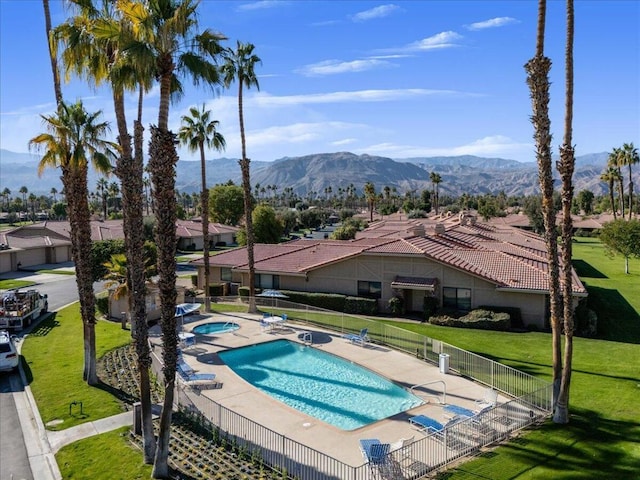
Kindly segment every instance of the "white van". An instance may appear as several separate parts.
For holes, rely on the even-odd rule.
[[[16,371],[19,364],[19,355],[13,340],[7,331],[2,330],[0,333],[0,371]]]

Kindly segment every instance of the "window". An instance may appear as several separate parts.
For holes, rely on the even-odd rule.
[[[471,289],[464,288],[443,287],[443,307],[453,308],[461,310],[471,310]]]
[[[232,281],[232,275],[231,268],[225,267],[221,267],[220,272],[220,279],[221,281],[230,282]]]
[[[363,297],[369,298],[380,299],[382,295],[381,288],[381,282],[363,281],[358,281],[358,296]]]
[[[255,274],[255,287],[265,289],[279,289],[280,287],[279,276],[270,274]]]

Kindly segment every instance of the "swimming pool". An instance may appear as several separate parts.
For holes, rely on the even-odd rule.
[[[249,383],[275,398],[300,411],[344,430],[352,430],[423,404],[422,400],[390,381],[358,365],[331,354],[287,340],[277,340],[264,343],[221,352],[219,356],[231,369]]]
[[[226,333],[232,331],[238,330],[240,327],[238,323],[232,322],[209,322],[194,327],[191,331],[195,334],[215,334]]]

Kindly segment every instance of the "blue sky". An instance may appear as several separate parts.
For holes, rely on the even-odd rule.
[[[530,99],[523,66],[534,53],[538,1],[304,1],[202,1],[200,6],[200,26],[221,32],[230,39],[224,45],[233,46],[237,40],[253,43],[263,63],[257,67],[261,89],[245,92],[245,121],[248,155],[252,160],[269,161],[288,156],[342,151],[399,158],[466,154],[534,161]],[[640,146],[640,0],[576,0],[574,131],[573,137],[577,155],[607,151],[628,141]],[[43,130],[39,114],[53,112],[54,98],[45,37],[43,8],[41,0],[0,0],[0,148],[26,153],[28,140]],[[240,157],[236,88],[218,93],[189,87],[183,99],[172,106],[170,125],[175,132],[189,107],[206,103],[227,141],[226,152],[207,152],[207,158]],[[565,2],[552,0],[548,1],[546,53],[553,61],[550,111],[555,153],[563,137],[564,91]],[[63,86],[65,99],[73,101],[81,97],[89,110],[103,110],[106,120],[113,120],[109,89],[94,90],[75,80]],[[144,123],[156,123],[158,92],[155,88],[146,99]],[[51,0],[53,25],[61,23],[67,16],[60,1]],[[196,160],[196,155],[181,148],[181,160]],[[135,111],[135,97],[128,100],[131,120]]]

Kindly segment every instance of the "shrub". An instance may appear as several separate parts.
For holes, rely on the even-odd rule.
[[[207,296],[214,297],[218,297],[225,296],[227,293],[227,284],[225,283],[218,283],[214,284],[209,284],[208,289]]]
[[[423,304],[424,319],[427,320],[433,315],[434,315],[437,310],[438,306],[438,301],[436,297],[424,297]]]
[[[405,314],[404,303],[404,298],[397,296],[390,298],[388,302],[388,307],[390,311],[393,315],[400,316]]]
[[[198,277],[198,275],[191,275],[191,282],[192,286],[197,287]]]
[[[242,286],[238,288],[238,295],[241,297],[248,297],[249,295],[249,287],[245,286]]]
[[[511,328],[523,328],[524,326],[522,319],[521,312],[520,308],[516,307],[487,306],[480,306],[477,308],[484,310],[488,310],[497,313],[505,313],[509,314],[511,321]]]
[[[597,334],[597,314],[587,306],[587,299],[582,299],[576,308],[575,313],[575,334],[582,337],[595,337]]]
[[[378,301],[375,299],[359,297],[345,297],[344,313],[350,313],[357,314],[374,315],[378,313]]]
[[[102,294],[95,297],[95,307],[98,313],[104,316],[108,316],[109,310],[109,298],[108,294],[106,295]]]
[[[477,309],[460,318],[456,318],[446,315],[430,317],[430,323],[436,325],[464,328],[473,328],[477,329],[505,331],[510,329],[510,316],[506,313],[497,313],[487,310]]]

